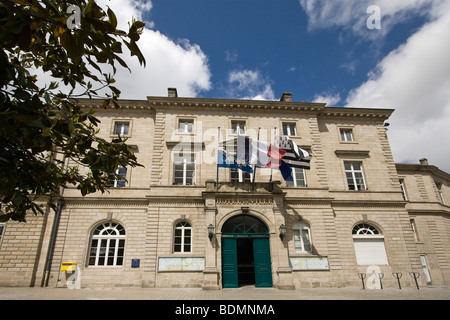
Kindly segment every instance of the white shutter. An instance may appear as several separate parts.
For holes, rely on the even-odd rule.
[[[388,265],[388,262],[385,249],[384,242],[384,238],[377,237],[371,238],[367,237],[354,237],[354,244],[356,257],[358,265]]]

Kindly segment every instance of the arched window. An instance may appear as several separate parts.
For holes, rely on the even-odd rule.
[[[239,215],[234,217],[233,217],[226,221],[222,228],[222,233],[231,234],[231,233],[236,234],[236,233],[253,234],[258,233],[267,234],[268,230],[266,226],[262,221],[255,217],[248,215]]]
[[[385,248],[384,241],[384,237],[381,233],[377,228],[370,224],[365,223],[361,223],[354,226],[352,232],[353,240],[355,251],[357,263],[359,265],[388,265],[388,261]]]
[[[310,229],[309,225],[303,222],[299,222],[295,224],[294,224],[293,228],[294,238],[294,243],[296,252],[312,252],[311,236]]]
[[[125,240],[125,230],[119,223],[107,222],[102,224],[101,224],[93,231],[89,255],[89,266],[123,266]]]
[[[183,253],[191,252],[192,245],[192,229],[191,225],[187,222],[183,221],[176,224],[174,232],[174,252],[178,252]]]
[[[379,230],[371,225],[363,223],[357,225],[353,228],[352,233],[354,235],[378,235],[380,234]]]

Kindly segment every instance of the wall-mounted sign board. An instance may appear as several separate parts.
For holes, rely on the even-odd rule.
[[[290,256],[289,259],[290,259],[290,263],[292,270],[329,270],[329,266],[328,259],[326,256]]]
[[[158,271],[204,271],[204,257],[159,257],[158,266]]]

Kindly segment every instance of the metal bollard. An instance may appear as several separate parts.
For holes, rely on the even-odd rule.
[[[364,279],[366,278],[366,274],[364,273],[358,273],[358,277],[362,280],[362,285],[364,290],[365,288]]]
[[[409,272],[410,276],[414,278],[416,285],[416,286],[419,291],[419,287],[417,279],[420,277],[420,273],[416,272],[410,272],[410,274]]]
[[[382,280],[384,277],[384,273],[377,273],[376,276],[380,281],[380,288],[383,289]]]
[[[392,273],[395,278],[397,278],[398,283],[399,287],[399,289],[401,289],[400,278],[402,277],[402,273]]]

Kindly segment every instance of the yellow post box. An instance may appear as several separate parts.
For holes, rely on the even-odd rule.
[[[76,269],[77,263],[73,262],[63,262],[61,265],[61,271],[72,272],[76,271]]]

